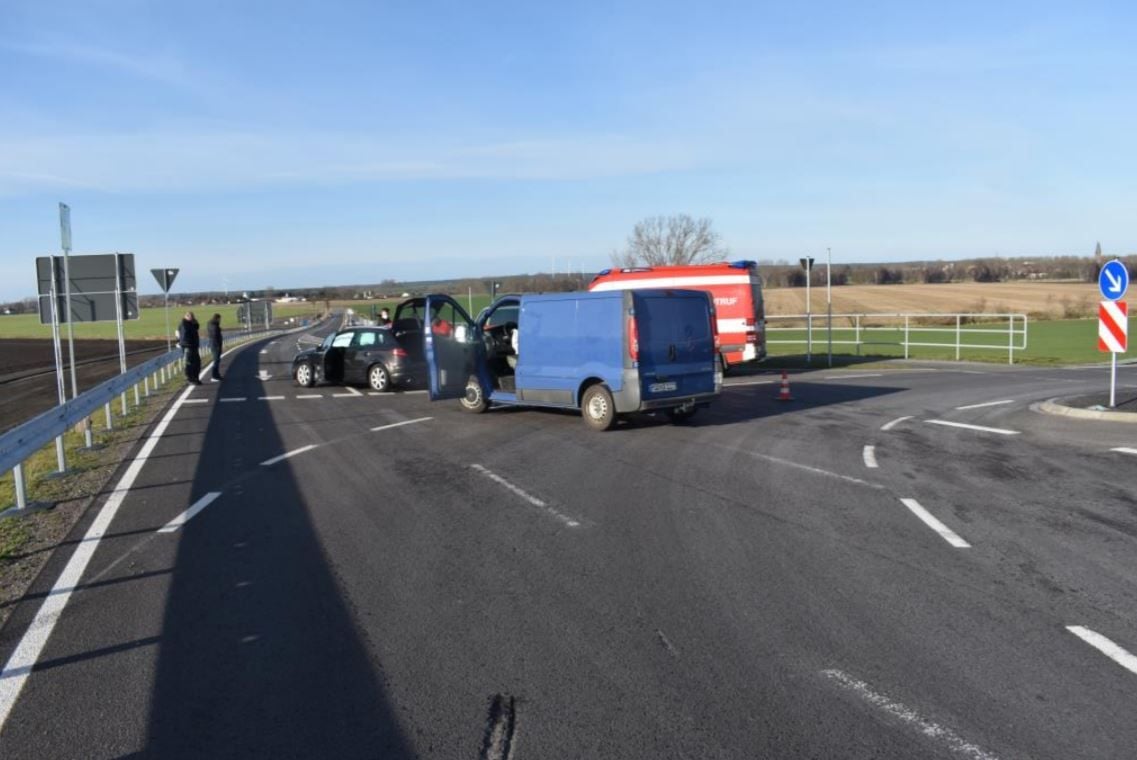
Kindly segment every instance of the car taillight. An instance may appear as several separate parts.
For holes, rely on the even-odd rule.
[[[392,352],[392,356],[404,358],[409,356],[408,352],[404,348],[398,347],[400,348],[395,348]]]
[[[629,354],[631,361],[638,362],[639,347],[638,338],[638,328],[634,316],[628,317],[628,328]]]

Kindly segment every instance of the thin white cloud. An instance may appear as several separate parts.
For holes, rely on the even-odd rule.
[[[451,143],[400,143],[367,136],[321,132],[263,134],[255,132],[146,132],[128,134],[0,138],[0,194],[16,195],[59,187],[82,187],[111,192],[214,189],[323,183],[433,179],[512,179],[573,180],[687,169],[705,163],[707,157],[701,149],[678,140],[635,139],[616,135],[565,137],[470,145]]]
[[[0,49],[22,55],[87,66],[95,66],[114,70],[133,77],[189,89],[196,89],[198,84],[188,67],[179,59],[169,54],[151,54],[129,53],[111,49],[68,42],[22,42],[0,41]]]

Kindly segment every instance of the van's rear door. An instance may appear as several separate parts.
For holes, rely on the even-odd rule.
[[[644,402],[663,398],[715,392],[715,349],[712,322],[714,315],[711,299],[705,292],[678,290],[645,290],[634,293],[634,308],[638,334],[641,395]]]
[[[469,378],[480,375],[478,364],[481,359],[480,342],[472,320],[456,301],[445,295],[433,294],[425,298],[424,322],[422,327],[423,353],[426,359],[430,399],[435,400],[464,397]]]

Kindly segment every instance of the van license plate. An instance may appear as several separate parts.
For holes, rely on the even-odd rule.
[[[662,382],[649,385],[649,391],[655,393],[673,391],[677,390],[677,383],[672,381],[673,382]]]

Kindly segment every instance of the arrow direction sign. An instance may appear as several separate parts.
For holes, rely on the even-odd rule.
[[[1121,261],[1115,259],[1105,264],[1099,273],[1099,289],[1103,297],[1112,301],[1117,301],[1124,297],[1129,285],[1129,274],[1126,265]]]
[[[167,268],[165,269],[151,269],[150,271],[162,289],[164,293],[168,293],[180,269],[176,268]]]

